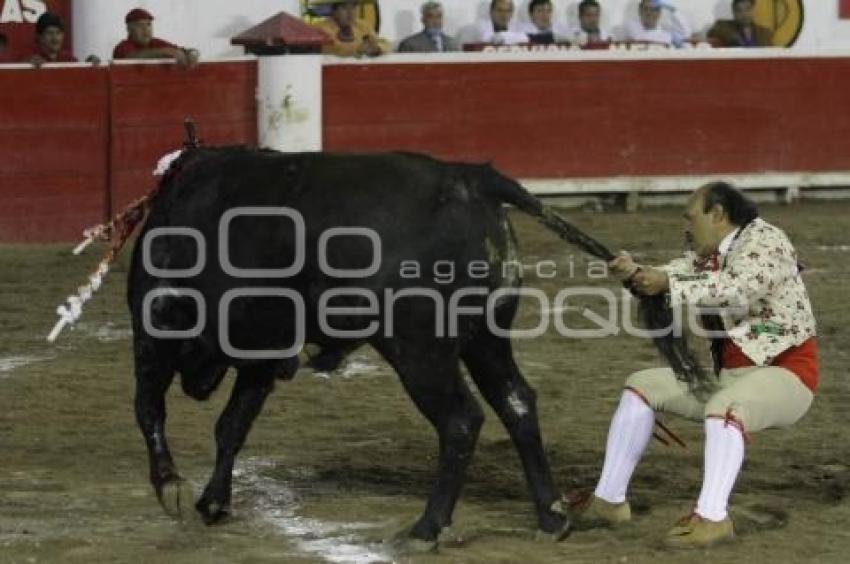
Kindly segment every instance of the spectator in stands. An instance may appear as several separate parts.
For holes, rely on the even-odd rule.
[[[45,63],[68,62],[78,62],[75,56],[69,51],[64,49],[65,29],[64,23],[60,17],[50,12],[45,12],[36,20],[35,33],[35,45],[34,52],[26,57],[26,61],[31,63],[34,67],[39,68]]]
[[[551,0],[532,0],[529,4],[529,13],[530,21],[519,26],[519,30],[527,35],[529,42],[535,44],[552,44],[558,42],[567,42],[567,32],[559,27],[553,24],[553,8]]]
[[[491,0],[490,9],[490,18],[477,24],[473,41],[479,43],[489,43],[497,45],[506,45],[524,43],[529,41],[528,36],[520,31],[516,25],[512,22],[515,10],[513,0]]]
[[[398,52],[435,52],[458,51],[457,42],[443,32],[443,8],[441,3],[436,1],[428,1],[421,5],[421,19],[423,27],[422,31],[408,37],[401,41],[398,48]]]
[[[680,11],[667,0],[641,0],[639,6],[639,18],[626,24],[626,37],[627,41],[652,43],[680,47],[687,41],[691,39],[692,33],[691,27]],[[662,9],[669,15],[669,21],[662,22]]]
[[[610,42],[610,34],[600,28],[601,17],[601,6],[597,0],[582,0],[578,6],[578,16],[579,26],[568,32],[568,39],[571,43],[584,46],[587,45],[598,45]]]
[[[196,49],[187,49],[155,37],[153,33],[153,16],[144,9],[136,8],[129,11],[125,18],[128,37],[115,46],[113,53],[113,59],[173,59],[180,68],[190,68],[198,65],[199,53]]]
[[[332,44],[323,47],[323,53],[336,55],[342,57],[376,57],[391,51],[390,44],[385,40],[377,36],[374,30],[367,24],[356,17],[357,0],[313,0],[313,4],[331,4],[331,11],[328,17],[315,24],[317,28],[323,31],[333,40]]]
[[[754,21],[753,13],[756,0],[732,0],[733,20],[718,20],[708,32],[707,37],[716,47],[767,47],[772,46],[773,33],[770,29],[757,25]]]
[[[0,64],[11,63],[15,61],[13,61],[8,39],[4,34],[0,33]]]

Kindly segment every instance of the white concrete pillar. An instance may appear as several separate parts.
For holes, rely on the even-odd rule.
[[[260,57],[258,63],[258,84],[257,97],[258,119],[258,137],[260,146],[285,152],[318,151],[322,150],[322,55],[282,55]]]

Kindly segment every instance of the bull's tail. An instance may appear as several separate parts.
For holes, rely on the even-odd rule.
[[[510,204],[535,218],[541,223],[558,236],[569,243],[577,246],[589,254],[607,262],[612,260],[616,257],[606,246],[586,234],[571,224],[567,220],[543,203],[519,184],[495,172],[491,171],[497,176],[496,180],[488,184],[488,188],[492,188],[500,201]]]
[[[703,397],[715,387],[715,381],[701,366],[697,357],[692,351],[686,337],[674,330],[674,314],[663,295],[656,296],[639,296],[639,314],[644,326],[653,331],[664,330],[659,337],[653,339],[656,347],[669,364],[679,379],[685,381],[694,392]],[[593,256],[608,262],[614,259],[615,255],[603,244],[584,233],[517,183],[493,171],[497,178],[487,183],[500,201],[510,204],[533,217],[562,239]]]

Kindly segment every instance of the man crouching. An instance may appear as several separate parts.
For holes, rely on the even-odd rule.
[[[694,511],[680,520],[668,533],[664,543],[674,547],[704,547],[734,537],[733,525],[727,511],[728,500],[741,467],[749,434],[769,428],[786,427],[798,421],[809,410],[818,379],[815,321],[807,292],[800,275],[796,253],[785,232],[759,218],[756,206],[741,193],[726,183],[711,183],[696,190],[686,206],[686,237],[695,254],[656,268],[639,266],[625,253],[610,263],[611,270],[623,280],[631,279],[634,290],[645,295],[668,294],[672,308],[686,305],[720,311],[716,326],[725,328],[725,337],[713,340],[712,351],[718,376],[716,390],[707,398],[699,397],[668,368],[647,369],[630,375],[610,427],[602,473],[593,495],[579,508],[578,525],[615,526],[632,518],[626,494],[630,478],[653,433],[656,410],[704,422],[705,436],[703,483]]]

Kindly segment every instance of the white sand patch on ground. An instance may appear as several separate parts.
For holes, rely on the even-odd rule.
[[[0,357],[0,379],[10,376],[15,371],[23,367],[30,365],[34,363],[46,361],[55,358],[54,356],[29,356],[24,355],[18,356]]]
[[[258,458],[249,458],[237,464],[234,470],[234,493],[244,494],[249,492],[255,499],[254,510],[259,517],[295,543],[302,554],[316,556],[326,562],[344,564],[364,564],[392,562],[393,558],[380,547],[358,542],[356,532],[379,528],[380,524],[349,522],[333,522],[299,516],[298,511],[297,495],[287,483],[266,475],[264,471],[272,470],[277,465],[274,461]]]

